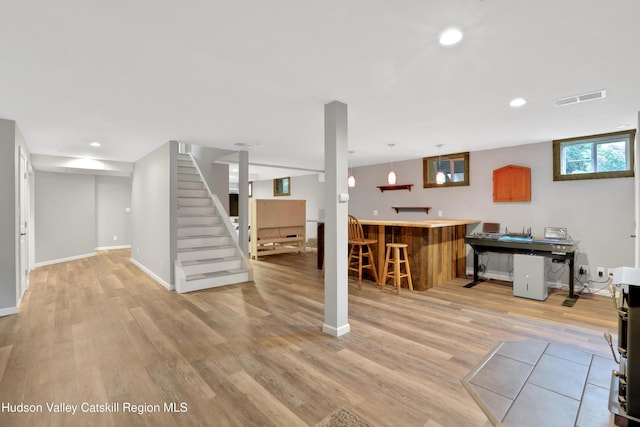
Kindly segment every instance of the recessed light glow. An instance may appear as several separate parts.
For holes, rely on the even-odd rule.
[[[454,45],[458,43],[463,39],[463,35],[462,31],[456,28],[450,28],[441,33],[439,39],[440,44],[444,46],[449,46]]]
[[[516,98],[512,100],[509,105],[515,108],[520,107],[526,104],[526,100],[522,98]]]
[[[91,142],[89,145],[93,147],[99,147],[102,145],[98,142]]]
[[[617,129],[625,129],[629,127],[631,125],[627,124],[621,124],[617,126]]]

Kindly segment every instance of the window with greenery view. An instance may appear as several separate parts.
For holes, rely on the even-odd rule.
[[[553,159],[554,181],[584,179],[628,177],[633,177],[633,167],[635,130],[582,137],[558,140],[553,141]]]

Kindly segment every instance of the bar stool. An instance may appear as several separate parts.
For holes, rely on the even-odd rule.
[[[377,244],[377,240],[373,239],[365,238],[362,227],[358,219],[351,215],[348,215],[348,242],[351,247],[349,251],[348,271],[353,271],[357,273],[358,281],[358,288],[361,289],[362,273],[362,269],[370,269],[372,273],[374,281],[378,283],[378,277],[374,261],[374,254],[371,245]]]
[[[405,277],[407,278],[408,286],[410,290],[413,290],[412,280],[411,276],[407,249],[408,245],[403,243],[386,243],[386,255],[383,273],[384,277],[382,283],[382,291],[384,289],[386,282],[389,277],[393,278],[395,287],[397,288],[397,292],[400,293],[401,283],[401,279]],[[391,272],[388,272],[389,264],[393,262],[393,268]],[[401,274],[401,264],[404,264],[405,268],[405,272]],[[401,251],[402,249],[403,258],[401,258]],[[393,250],[393,258],[390,257]]]

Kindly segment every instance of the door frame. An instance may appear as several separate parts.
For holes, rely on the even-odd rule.
[[[19,224],[18,231],[19,234],[18,239],[19,243],[18,256],[18,267],[19,273],[16,286],[17,296],[17,305],[18,305],[29,286],[30,258],[29,242],[30,240],[30,200],[31,178],[29,160],[25,151],[22,147],[19,147],[18,188],[18,220]]]

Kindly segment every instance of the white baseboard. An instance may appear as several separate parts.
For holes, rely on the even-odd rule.
[[[129,245],[122,245],[118,246],[112,246],[96,247],[95,250],[98,251],[110,250],[125,249],[129,249],[132,247]]]
[[[38,267],[55,264],[71,261],[85,258],[95,256],[95,252],[92,253],[79,255],[70,257],[52,260],[41,262],[36,263],[34,267],[36,268]]]
[[[11,315],[18,314],[18,308],[16,307],[8,307],[6,308],[0,309],[0,317]]]
[[[130,261],[148,275],[150,276],[156,281],[168,290],[173,291],[174,290],[174,286],[166,282],[161,278],[142,264],[136,260],[130,257]]]
[[[322,331],[327,334],[335,337],[339,337],[346,334],[350,332],[350,326],[348,323],[337,328],[332,326],[328,325],[325,323],[322,328]]]

